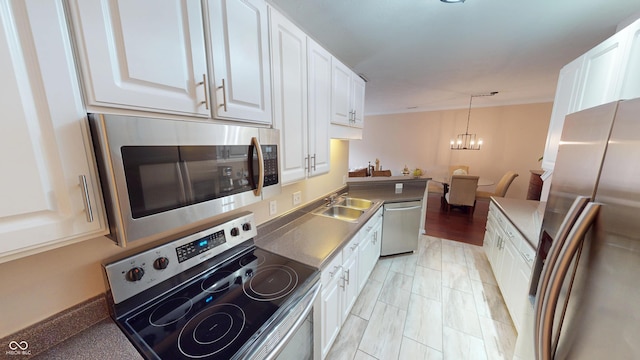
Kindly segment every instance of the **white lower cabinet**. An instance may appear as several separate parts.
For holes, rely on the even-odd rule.
[[[321,278],[322,293],[321,291],[321,304],[319,320],[320,326],[320,345],[321,359],[326,356],[339,332],[342,324],[342,302],[344,291],[345,282],[343,274],[342,261],[342,256],[340,252],[322,271]]]
[[[6,261],[74,242],[102,235],[107,232],[101,196],[87,130],[86,114],[83,108],[64,11],[64,1],[49,1],[17,0],[0,2],[0,73],[2,77],[0,103],[4,118],[0,123],[0,151],[3,176],[0,176],[0,261]]]
[[[380,256],[381,250],[382,220],[383,210],[381,207],[363,229],[367,233],[362,236],[359,248],[359,264],[358,271],[359,276],[358,287],[360,292],[363,289]]]
[[[521,331],[527,311],[528,293],[531,272],[535,251],[522,235],[518,232],[510,221],[495,205],[491,203],[483,245],[501,292],[517,331]]]
[[[316,323],[315,332],[319,334],[319,352],[318,356],[322,359],[326,357],[350,311],[375,265],[380,255],[380,243],[382,228],[382,210],[381,208],[324,268],[321,272],[321,282],[322,290],[320,298],[320,310],[314,314]]]

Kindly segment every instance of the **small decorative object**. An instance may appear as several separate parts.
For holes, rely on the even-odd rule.
[[[403,175],[405,176],[410,174],[410,171],[406,164],[405,165],[405,166],[402,172]]]
[[[375,170],[378,171],[382,170],[381,166],[380,165],[380,160],[377,158],[376,158],[375,162],[376,166],[375,164]]]
[[[413,172],[413,176],[417,178],[421,176],[423,173],[421,169],[420,168],[416,168]]]

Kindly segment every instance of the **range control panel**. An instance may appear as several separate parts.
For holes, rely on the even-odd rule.
[[[247,240],[254,238],[257,234],[253,213],[246,212],[233,219],[207,229],[111,263],[104,265],[114,302],[119,303],[170,278],[219,254]]]

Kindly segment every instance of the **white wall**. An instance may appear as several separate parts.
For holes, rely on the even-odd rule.
[[[453,151],[449,149],[449,141],[458,134],[465,131],[468,113],[468,109],[369,116],[365,118],[365,126],[362,140],[351,140],[349,146],[349,168],[355,168],[364,166],[378,158],[383,169],[390,169],[394,175],[400,175],[405,163],[411,170],[417,167],[426,170],[426,176],[436,177],[446,174],[449,165],[458,164],[470,165],[470,173],[492,179],[496,184],[507,170],[515,170],[520,176],[516,179],[507,193],[507,197],[526,198],[530,174],[528,170],[540,168],[539,158],[543,154],[552,107],[552,103],[531,104],[480,108],[472,108],[468,132],[477,134],[485,143],[480,151]]]
[[[101,265],[104,260],[145,245],[147,243],[131,244],[124,250],[105,237],[101,237],[23,258],[0,264],[0,338],[7,336],[88,299],[105,292],[106,288]],[[343,140],[331,140],[331,173],[284,186],[279,196],[230,212],[250,211],[254,212],[257,224],[261,224],[294,208],[292,204],[292,193],[298,191],[302,191],[302,204],[310,202],[343,187],[343,178],[347,173],[348,151],[348,142]],[[269,203],[272,199],[277,201],[278,213],[274,216],[269,215]]]

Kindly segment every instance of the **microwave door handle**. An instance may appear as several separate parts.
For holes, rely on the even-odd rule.
[[[260,196],[264,185],[264,166],[263,155],[261,147],[259,141],[256,137],[252,137],[251,142],[255,149],[258,157],[259,171],[258,182],[256,187],[253,191],[255,196]]]
[[[192,199],[191,183],[189,174],[188,169],[185,162],[175,162],[176,170],[179,183],[180,193],[181,199],[180,199],[183,204],[187,204],[187,199]]]
[[[572,228],[567,238],[566,244],[559,253],[559,257],[552,271],[551,279],[544,295],[544,300],[542,304],[542,311],[540,319],[540,330],[539,339],[536,345],[536,349],[540,352],[536,355],[536,359],[547,360],[553,359],[554,351],[552,344],[553,328],[553,324],[557,307],[557,302],[561,293],[562,287],[574,257],[581,248],[586,234],[596,219],[601,205],[594,203],[589,203],[581,214]],[[563,312],[567,309],[565,303]]]
[[[542,306],[551,276],[552,271],[558,259],[559,254],[563,247],[572,228],[583,210],[590,200],[590,198],[585,196],[578,196],[574,201],[561,224],[559,229],[556,235],[548,255],[545,261],[545,265],[540,276],[537,292],[537,298],[534,317],[535,321],[534,330],[535,344],[539,344],[541,327],[540,321],[542,312]],[[535,351],[539,359],[540,350],[536,345]]]

